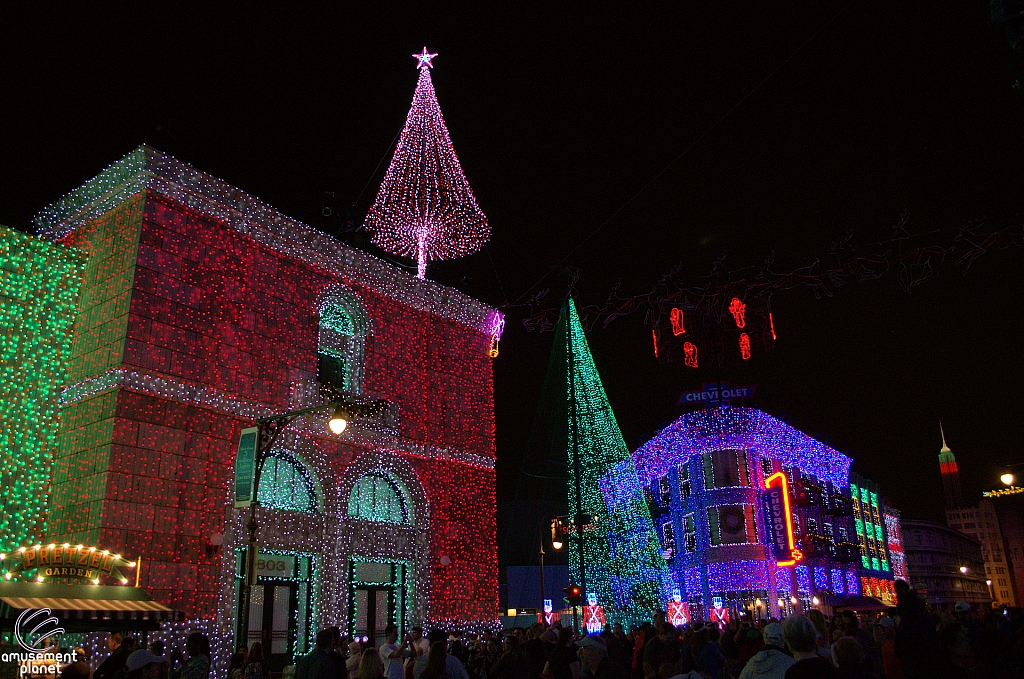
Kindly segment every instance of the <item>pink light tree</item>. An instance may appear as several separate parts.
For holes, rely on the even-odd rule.
[[[413,257],[417,260],[417,277],[424,279],[428,261],[452,259],[475,253],[489,240],[490,228],[486,217],[478,205],[452,145],[430,77],[431,60],[438,55],[428,53],[425,46],[422,53],[413,55],[418,61],[419,79],[410,110],[389,168],[365,222],[373,234],[372,243],[395,255]]]

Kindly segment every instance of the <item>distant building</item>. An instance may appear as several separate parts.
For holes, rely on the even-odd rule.
[[[902,529],[900,522],[900,511],[890,506],[887,503],[883,503],[882,511],[885,524],[888,550],[892,568],[892,575],[894,579],[908,580],[905,559],[905,552]]]
[[[981,543],[987,579],[992,582],[991,591],[993,598],[998,605],[1016,606],[1016,598],[1008,562],[1005,557],[1004,542],[1000,528],[1000,524],[994,504],[987,500],[982,500],[977,507],[946,511],[948,526],[964,534],[977,540]]]
[[[905,520],[901,522],[909,582],[926,602],[942,607],[950,607],[958,601],[987,605],[992,601],[986,581],[985,566],[980,542],[948,527],[930,522]]]
[[[942,438],[942,445],[939,455],[939,460],[946,505],[947,509],[957,509],[965,507],[959,478],[958,465],[952,452],[947,445],[944,436],[944,432],[940,423],[940,434]]]
[[[895,604],[894,583],[888,544],[888,537],[880,500],[878,484],[851,471],[849,485],[850,496],[853,504],[854,522],[860,549],[860,564],[859,574],[863,594],[876,597],[888,603]]]

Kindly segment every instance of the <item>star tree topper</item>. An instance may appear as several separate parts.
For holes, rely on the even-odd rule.
[[[422,69],[424,66],[432,68],[431,60],[438,55],[435,53],[428,53],[427,48],[424,46],[421,54],[413,54],[412,56],[418,60],[417,69]]]
[[[425,48],[416,55],[419,78],[412,104],[386,175],[365,221],[375,245],[395,255],[412,257],[417,260],[417,276],[424,279],[428,262],[466,256],[481,249],[491,236],[487,218],[479,207],[451,142],[430,77],[431,61],[436,55]]]

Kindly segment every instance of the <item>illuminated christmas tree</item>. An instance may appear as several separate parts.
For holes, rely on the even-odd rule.
[[[561,363],[561,382],[568,423],[565,447],[568,476],[568,505],[570,517],[587,516],[591,518],[582,531],[582,550],[570,549],[570,576],[584,588],[587,595],[595,594],[598,605],[604,606],[608,619],[622,622],[649,618],[655,610],[663,608],[673,585],[635,469],[596,368],[573,302],[566,299],[556,330],[555,344],[549,369],[549,384],[559,383],[551,373]]]
[[[413,101],[392,160],[373,205],[366,218],[366,223],[373,235],[372,243],[395,255],[413,257],[417,260],[418,278],[424,278],[428,261],[451,259],[468,255],[480,249],[489,240],[490,230],[486,217],[478,206],[451,142],[430,77],[431,60],[438,55],[428,53],[425,47],[417,56],[420,73]]]

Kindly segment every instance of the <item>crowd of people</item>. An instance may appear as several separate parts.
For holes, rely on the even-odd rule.
[[[389,625],[384,642],[378,647],[344,639],[335,628],[319,633],[316,651],[297,660],[295,679],[925,679],[1024,678],[1024,610],[1000,611],[973,609],[962,601],[951,611],[930,611],[912,589],[898,587],[898,606],[886,612],[858,613],[847,610],[827,615],[816,609],[779,619],[733,616],[726,624],[696,623],[676,626],[666,621],[664,613],[627,631],[619,624],[607,626],[601,633],[580,636],[558,622],[476,635],[431,631],[425,639],[418,627],[399,641],[399,629]]]
[[[295,660],[294,679],[925,679],[1024,678],[1024,611],[975,610],[962,601],[951,611],[931,611],[905,582],[898,581],[896,610],[864,614],[844,610],[828,616],[815,609],[778,620],[732,616],[725,625],[698,623],[676,626],[666,621],[664,613],[627,631],[619,624],[609,625],[598,634],[578,635],[558,622],[477,634],[450,633],[435,629],[426,634],[417,626],[401,637],[398,627],[389,624],[379,645],[344,637],[336,626],[317,633],[314,651]],[[161,641],[142,648],[134,638],[112,634],[108,642],[111,653],[93,672],[80,648],[80,660],[65,668],[60,679],[210,679],[210,641],[203,633],[188,635],[184,655],[176,650],[166,657]],[[229,659],[228,679],[272,679],[262,643],[247,648],[243,647]]]

